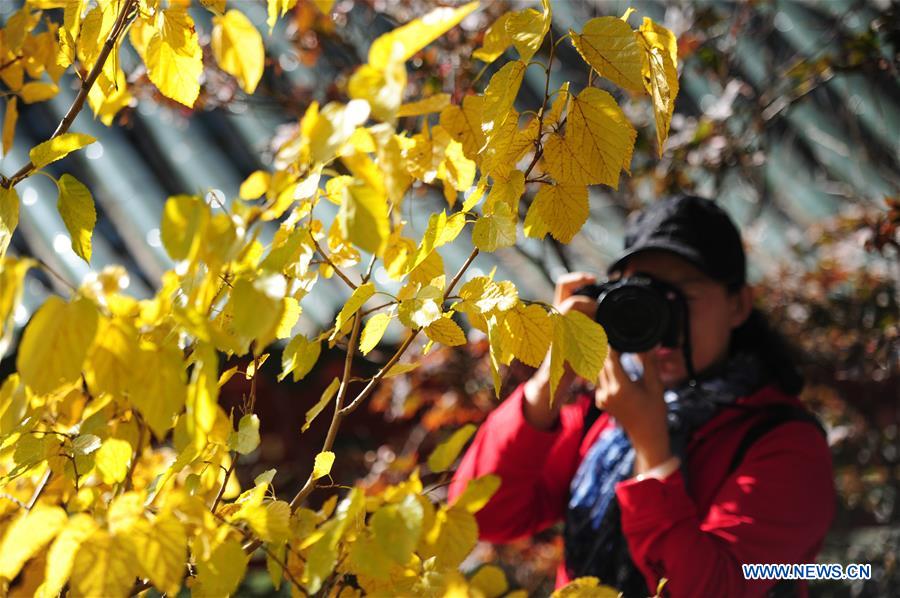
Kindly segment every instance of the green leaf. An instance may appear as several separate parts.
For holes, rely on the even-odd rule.
[[[408,494],[401,503],[389,504],[381,507],[372,515],[371,525],[380,548],[392,559],[399,564],[406,564],[409,560],[419,541],[422,531],[424,512],[415,495]]]
[[[260,441],[259,427],[260,423],[257,414],[246,414],[240,419],[237,432],[232,432],[229,438],[229,448],[239,453],[244,455],[252,453],[259,445]]]
[[[289,342],[284,351],[282,357],[282,371],[278,378],[279,381],[283,380],[289,374],[293,373],[293,380],[296,382],[304,378],[312,369],[320,356],[322,343],[308,340],[303,334],[298,334]]]
[[[335,395],[340,385],[340,380],[336,376],[325,390],[317,403],[306,412],[306,420],[300,431],[304,432],[309,428],[311,424]]]
[[[445,471],[454,463],[465,445],[476,431],[477,429],[474,424],[467,424],[453,433],[450,437],[440,444],[433,450],[428,459],[428,465],[431,470],[435,472]]]

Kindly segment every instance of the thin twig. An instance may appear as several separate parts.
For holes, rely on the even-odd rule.
[[[310,235],[314,245],[319,254],[322,255],[323,259],[345,283],[354,290],[357,288],[357,285],[351,281],[347,275],[340,270],[333,262],[320,245],[317,240]]]
[[[419,330],[413,330],[406,338],[394,354],[352,402],[342,410],[345,415],[351,413],[369,396],[376,386],[387,373],[397,362],[419,333]],[[444,300],[451,296],[454,288],[480,251],[475,247],[464,263],[457,272],[445,291],[444,296]]]
[[[119,38],[137,15],[135,8],[136,0],[125,0],[123,7],[116,20],[90,72],[83,82],[76,96],[69,109],[49,139],[55,138],[65,133],[70,127],[81,110],[95,81],[101,72],[108,57],[113,48],[117,45]],[[2,181],[4,187],[12,187],[32,173],[36,167],[31,160],[11,177]]]

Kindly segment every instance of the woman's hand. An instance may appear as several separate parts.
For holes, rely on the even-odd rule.
[[[595,397],[597,407],[614,417],[629,437],[636,453],[635,474],[641,474],[672,457],[667,424],[667,410],[663,395],[664,389],[657,370],[655,360],[651,353],[638,354],[644,370],[643,378],[633,382],[625,372],[619,360],[620,354],[611,348],[599,377]]]
[[[556,394],[552,402],[550,396],[550,357],[548,353],[541,365],[525,385],[525,399],[523,409],[526,420],[537,428],[546,429],[553,427],[556,423],[563,398],[577,377],[570,367],[566,364],[563,375],[558,384]],[[561,276],[557,281],[554,296],[554,307],[562,314],[575,310],[580,311],[593,319],[597,309],[597,302],[589,297],[572,294],[579,288],[596,282],[596,276],[583,272],[573,272]]]

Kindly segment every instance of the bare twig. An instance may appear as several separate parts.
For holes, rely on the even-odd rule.
[[[354,290],[357,288],[357,285],[350,280],[349,277],[338,268],[320,245],[317,240],[310,235],[317,252],[322,255],[323,259],[345,283]]]

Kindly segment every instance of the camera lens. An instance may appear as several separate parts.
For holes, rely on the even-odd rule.
[[[669,324],[669,312],[664,297],[650,288],[640,285],[629,284],[611,288],[599,301],[597,320],[605,329],[611,346],[621,352],[641,352],[649,350],[657,344],[663,336]]]

